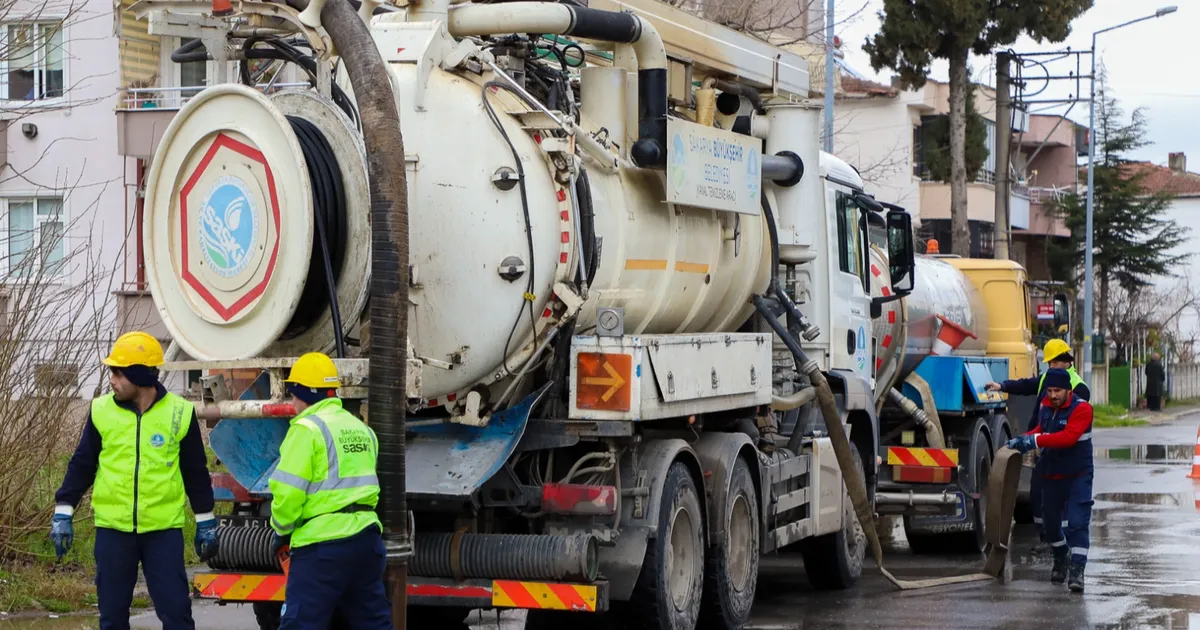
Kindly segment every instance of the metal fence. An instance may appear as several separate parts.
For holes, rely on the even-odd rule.
[[[127,110],[146,109],[179,109],[191,98],[203,90],[203,86],[193,86],[191,87],[167,87],[133,88],[125,90],[122,108]],[[291,88],[309,87],[309,82],[298,82],[294,83],[273,83],[257,84],[256,88],[268,94]]]

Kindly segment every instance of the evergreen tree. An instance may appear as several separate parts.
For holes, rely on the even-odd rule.
[[[949,63],[949,142],[952,231],[952,253],[968,257],[970,248],[967,202],[967,120],[966,103],[969,86],[967,66],[969,54],[987,55],[996,47],[1011,45],[1023,32],[1038,41],[1060,42],[1070,33],[1070,21],[1092,7],[1093,0],[1008,0],[1001,2],[990,0],[883,0],[880,32],[868,40],[864,49],[870,55],[873,68],[878,71],[886,67],[898,72],[902,85],[907,88],[920,87],[926,82],[933,58],[947,59]]]
[[[922,123],[923,141],[923,160],[928,177],[933,180],[947,183],[951,182],[951,164],[949,148],[950,131],[948,115],[938,115]],[[978,114],[974,104],[974,90],[968,90],[966,106],[967,118],[966,151],[965,167],[967,180],[973,181],[990,154],[986,145],[987,133],[984,119]]]
[[[1147,145],[1145,112],[1141,108],[1134,110],[1128,123],[1117,99],[1110,95],[1102,72],[1096,94],[1096,158],[1094,169],[1093,261],[1098,291],[1099,331],[1108,331],[1110,289],[1114,283],[1131,295],[1148,286],[1152,277],[1170,275],[1173,269],[1189,257],[1174,253],[1174,249],[1188,240],[1188,230],[1163,216],[1173,199],[1163,191],[1147,190],[1145,182],[1148,171],[1127,157],[1130,152]],[[1048,251],[1051,269],[1055,279],[1081,286],[1086,242],[1086,193],[1067,196],[1057,203],[1056,211],[1072,233],[1066,245],[1051,245]]]

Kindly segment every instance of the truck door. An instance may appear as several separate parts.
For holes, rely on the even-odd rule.
[[[832,368],[855,371],[869,382],[873,377],[874,367],[871,358],[872,348],[871,337],[869,276],[867,272],[869,251],[866,230],[865,210],[858,205],[850,190],[836,185],[828,185],[827,204],[834,209],[836,264],[831,265],[831,332]]]

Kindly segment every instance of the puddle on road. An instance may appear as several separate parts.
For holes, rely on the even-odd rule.
[[[1189,463],[1193,460],[1195,445],[1190,443],[1183,445],[1136,445],[1112,448],[1094,448],[1094,457],[1101,460],[1120,461],[1125,461],[1133,463],[1144,463],[1148,462]]]
[[[1101,493],[1094,496],[1095,502],[1111,502],[1128,504],[1173,507],[1177,507],[1194,510],[1196,503],[1195,493]]]

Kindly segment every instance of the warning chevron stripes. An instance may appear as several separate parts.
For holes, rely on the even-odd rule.
[[[584,585],[496,580],[493,584],[492,595],[492,603],[494,607],[536,609],[567,610],[585,612],[595,612],[597,603],[597,586]]]
[[[887,465],[893,465],[935,467],[957,467],[959,460],[957,449],[942,449],[907,447],[887,447]]]
[[[286,579],[283,574],[233,574],[197,573],[193,579],[193,586],[200,597],[230,601],[244,602],[267,601],[284,602]]]

